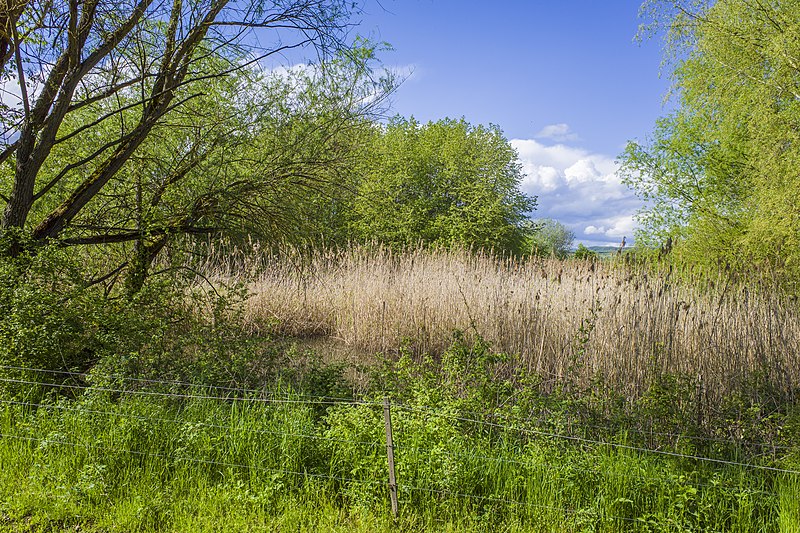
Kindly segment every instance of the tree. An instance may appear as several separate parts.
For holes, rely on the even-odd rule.
[[[351,225],[356,236],[362,240],[375,240],[399,246],[415,245],[421,242],[434,245],[475,247],[521,254],[529,229],[526,214],[535,208],[535,199],[526,196],[518,190],[522,172],[516,153],[496,126],[472,126],[464,120],[447,119],[422,125],[413,119],[396,118],[374,134],[373,152],[363,173],[354,204]]]
[[[561,223],[553,219],[542,219],[535,222],[537,229],[531,238],[530,248],[532,255],[541,256],[552,256],[562,259],[567,257],[570,253],[575,238],[575,234]]]
[[[313,46],[324,56],[331,50],[340,50],[352,4],[342,0],[288,0],[235,3],[228,0],[202,0],[195,2],[152,0],[93,0],[25,4],[12,28],[16,34],[26,27],[26,38],[2,41],[14,51],[6,53],[8,70],[16,73],[22,91],[21,113],[4,112],[2,118],[6,133],[0,161],[11,167],[3,173],[4,207],[0,228],[5,235],[19,235],[33,241],[57,240],[67,244],[138,241],[141,233],[129,211],[119,213],[113,223],[87,236],[87,224],[80,228],[80,236],[69,235],[77,219],[109,189],[136,188],[129,165],[149,142],[164,134],[173,116],[182,124],[189,113],[199,120],[218,120],[197,104],[213,93],[208,86],[263,59],[293,48]],[[166,173],[162,183],[172,188],[209,156],[208,147],[217,145],[230,130],[230,122],[223,127],[195,128],[195,142],[182,143],[171,159],[182,163]],[[198,211],[218,203],[218,198],[196,199],[194,206],[186,206],[187,215],[158,230],[162,233],[204,233],[218,230],[202,223]],[[275,39],[273,47],[262,48],[250,43]],[[259,39],[248,38],[248,30],[259,28]],[[72,153],[62,147],[92,147]],[[10,248],[12,254],[20,250],[18,243]]]
[[[140,290],[158,254],[195,236],[249,234],[270,242],[308,237],[319,223],[310,213],[320,214],[343,185],[344,170],[360,157],[363,133],[395,85],[392,74],[374,69],[375,48],[362,40],[347,48],[342,40],[349,3],[333,0],[272,2],[268,4],[229,5],[220,0],[187,4],[177,0],[170,6],[151,2],[118,7],[114,17],[108,18],[112,5],[100,2],[65,11],[62,18],[84,29],[75,38],[57,34],[54,41],[30,41],[16,50],[28,70],[37,65],[45,82],[32,106],[25,102],[19,123],[11,113],[2,117],[13,135],[6,139],[0,185],[5,207],[0,230],[14,241],[9,253],[16,254],[25,243],[55,242],[62,246],[100,248],[108,270],[95,278],[117,280],[121,274],[130,295]],[[257,60],[305,44],[327,55],[322,63],[272,71],[261,69]],[[261,50],[245,43],[244,32],[257,26],[259,32],[296,30],[297,40]],[[47,57],[61,67],[58,76],[47,68]]]
[[[652,203],[643,214],[644,226],[652,240],[663,240],[667,235],[680,237],[681,252],[698,261],[723,262],[741,266],[763,261],[788,273],[800,274],[800,205],[796,192],[800,186],[797,164],[800,159],[800,48],[800,2],[793,0],[766,3],[743,0],[718,0],[714,2],[649,1],[642,8],[654,18],[649,28],[666,32],[678,106],[675,112],[658,122],[652,141],[631,144],[621,158],[628,182]]]
[[[574,258],[580,260],[594,261],[598,259],[598,253],[586,247],[584,244],[580,243],[574,253]]]

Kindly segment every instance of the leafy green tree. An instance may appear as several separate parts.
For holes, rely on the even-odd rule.
[[[169,245],[169,255],[175,257],[189,238],[198,235],[225,236],[229,239],[256,238],[264,245],[299,244],[333,238],[336,228],[342,227],[335,205],[343,203],[353,187],[348,184],[350,170],[362,157],[363,138],[371,133],[370,116],[380,107],[393,82],[390,75],[377,82],[371,67],[372,51],[364,48],[358,61],[349,55],[327,63],[324,69],[306,67],[280,74],[240,75],[219,80],[220,90],[197,102],[198,108],[184,117],[178,116],[145,147],[124,173],[117,208],[103,226],[93,221],[92,226],[111,231],[114,212],[142,213],[133,221],[139,236],[131,252],[123,255],[119,262],[128,262],[129,290],[138,291],[152,261]],[[144,177],[150,177],[138,188],[130,187]],[[103,215],[104,211],[87,210],[86,215]],[[236,94],[247,94],[246,104]]]
[[[566,258],[570,253],[575,238],[575,234],[561,223],[553,219],[542,219],[534,222],[537,228],[530,240],[530,250],[532,255],[541,256],[551,256],[559,258]]]
[[[401,246],[415,245],[420,242],[435,245],[476,247],[516,253],[522,253],[531,226],[525,215],[535,208],[535,199],[524,195],[519,189],[522,173],[517,154],[496,126],[472,126],[464,120],[447,119],[422,125],[413,119],[395,118],[384,129],[375,132],[372,152],[363,174],[354,203],[351,224],[355,235],[362,240],[374,240]]]
[[[110,285],[122,279],[129,296],[139,291],[160,255],[178,259],[180,251],[197,238],[250,235],[268,243],[305,241],[320,233],[333,198],[339,198],[348,187],[342,180],[353,173],[344,171],[361,157],[362,137],[369,134],[371,117],[382,111],[385,99],[395,85],[392,74],[374,69],[375,48],[361,40],[357,46],[341,51],[321,64],[267,72],[252,66],[230,70],[231,58],[210,52],[196,59],[194,69],[211,73],[202,83],[202,93],[192,86],[177,89],[175,98],[182,102],[154,123],[127,158],[85,205],[69,216],[69,222],[51,238],[85,259],[88,278],[107,279]],[[119,89],[110,102],[103,98],[88,101],[63,117],[60,128],[66,133],[51,148],[35,178],[42,186],[34,195],[26,218],[40,221],[63,211],[65,198],[71,198],[104,167],[104,153],[127,131],[135,131],[142,119],[142,87]],[[11,196],[18,183],[16,169],[7,164],[0,185]],[[17,228],[29,246],[37,240],[36,227]]]
[[[138,240],[142,229],[136,225],[135,209],[105,209],[116,230],[86,235],[87,226],[78,222],[87,211],[104,209],[108,193],[117,200],[121,189],[144,191],[131,165],[146,160],[148,147],[160,145],[160,137],[169,136],[162,150],[172,150],[171,159],[194,169],[197,158],[211,161],[207,146],[225,142],[225,130],[237,143],[247,137],[219,113],[235,106],[229,90],[214,85],[261,60],[295,47],[314,46],[321,57],[331,57],[330,51],[343,50],[348,19],[356,5],[342,0],[297,0],[234,2],[227,0],[172,1],[160,0],[90,0],[83,2],[22,2],[8,18],[4,32],[25,38],[0,39],[3,75],[15,75],[23,96],[18,110],[3,108],[0,146],[1,182],[3,209],[0,230],[5,236],[21,236],[9,250],[12,256],[20,252],[20,243],[53,240],[72,245],[89,241],[129,242]],[[189,219],[177,220],[162,232],[174,233],[207,232],[207,227],[198,220],[197,208],[222,204],[217,199],[182,206]],[[190,142],[171,144],[170,128],[187,128],[189,114],[193,119],[185,136],[195,135]],[[26,80],[41,85],[38,93],[28,93]],[[263,40],[247,37],[255,26],[262,32]],[[261,47],[257,42],[268,41],[274,35],[274,46]],[[214,97],[229,97],[227,103],[214,105]],[[166,171],[166,183],[170,182],[173,169]],[[77,228],[80,236],[69,235]]]
[[[598,254],[593,250],[587,248],[584,244],[580,243],[574,253],[574,258],[580,260],[594,260],[598,259]]]
[[[668,236],[679,237],[679,251],[693,260],[744,266],[761,261],[793,275],[800,274],[800,203],[796,192],[800,186],[800,174],[796,171],[800,155],[800,44],[800,1],[767,2],[732,0],[694,2],[652,0],[642,7],[653,18],[646,30],[665,31],[678,109],[658,123],[651,141],[631,144],[621,158],[628,182],[651,204],[641,216],[645,233],[641,240],[662,241]]]

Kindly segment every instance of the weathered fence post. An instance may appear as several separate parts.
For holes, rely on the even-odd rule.
[[[398,517],[398,509],[397,486],[395,473],[394,456],[394,450],[392,430],[390,404],[389,398],[385,397],[383,402],[386,436],[386,442],[388,463],[389,475],[389,490],[393,517]]]

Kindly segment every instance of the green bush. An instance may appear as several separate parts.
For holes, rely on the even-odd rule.
[[[65,251],[50,247],[39,249],[36,254],[25,254],[15,258],[0,257],[0,365],[4,365],[2,375],[25,381],[37,381],[44,377],[52,379],[49,375],[18,369],[33,369],[84,372],[106,355],[122,351],[138,342],[143,329],[142,313],[132,312],[131,306],[136,303],[108,299],[99,288],[90,286],[82,279],[79,268],[68,257]],[[6,389],[10,383],[4,382]]]
[[[263,339],[244,334],[235,314],[245,294],[235,288],[222,288],[215,291],[192,290],[188,281],[175,276],[152,277],[134,296],[120,296],[107,286],[86,280],[87,266],[66,250],[55,247],[42,247],[14,258],[0,255],[0,390],[15,395],[21,391],[32,394],[28,382],[48,382],[59,386],[50,389],[69,394],[73,387],[87,384],[83,374],[91,371],[90,381],[98,383],[113,375],[135,376],[147,379],[173,379],[205,383],[253,383],[253,376],[263,376],[267,367],[278,358],[275,348]],[[255,372],[256,360],[262,371]]]
[[[598,254],[581,243],[578,246],[574,254],[574,258],[580,260],[594,260],[598,259]]]

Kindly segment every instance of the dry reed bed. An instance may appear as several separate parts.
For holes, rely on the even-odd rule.
[[[522,355],[523,361],[546,380],[556,382],[568,377],[579,386],[599,377],[619,391],[636,396],[656,377],[668,373],[700,377],[709,394],[718,396],[740,386],[742,381],[760,375],[781,392],[788,393],[799,379],[800,325],[797,306],[767,285],[726,282],[723,277],[695,279],[607,260],[599,263],[533,259],[520,262],[460,251],[417,251],[399,254],[383,249],[359,248],[345,252],[321,252],[296,260],[252,256],[234,270],[216,274],[227,278],[240,272],[260,272],[246,281],[252,294],[246,305],[246,319],[251,327],[269,326],[294,336],[329,335],[366,352],[394,352],[405,342],[418,352],[441,353],[452,341],[454,330],[480,334],[497,349]]]

